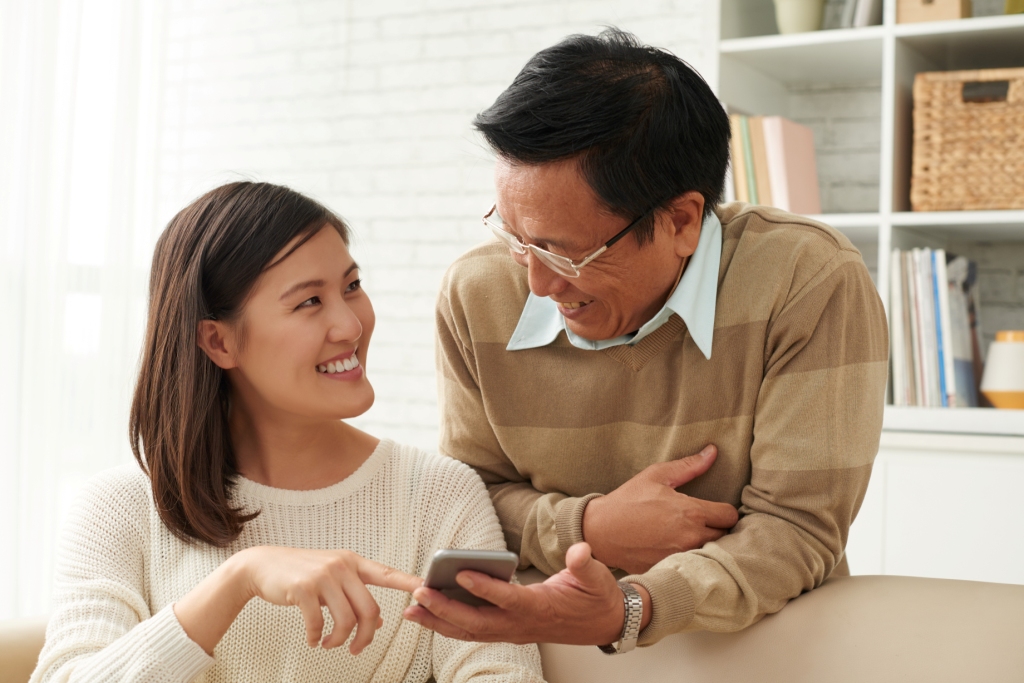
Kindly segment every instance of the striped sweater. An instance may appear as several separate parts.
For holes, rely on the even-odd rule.
[[[712,442],[720,455],[708,473],[678,489],[691,496],[737,505],[741,519],[728,535],[702,548],[670,556],[644,574],[627,578],[649,589],[654,614],[639,643],[653,644],[669,633],[694,630],[732,631],[744,628],[846,568],[844,550],[850,526],[863,499],[880,438],[887,368],[887,326],[882,304],[859,252],[844,235],[827,226],[777,210],[738,203],[719,206],[723,242],[712,353],[706,360],[677,315],[639,343],[593,351],[574,348],[562,333],[547,347],[511,352],[505,350],[528,296],[527,270],[515,264],[501,244],[489,243],[471,250],[452,265],[443,281],[437,307],[437,365],[442,415],[440,451],[473,466],[487,484],[510,547],[521,554],[522,562],[550,574],[563,569],[565,550],[582,539],[582,511],[592,495],[610,492],[649,465],[693,454]]]

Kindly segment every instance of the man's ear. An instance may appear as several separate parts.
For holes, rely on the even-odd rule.
[[[198,326],[197,333],[197,344],[202,349],[215,365],[226,370],[237,366],[234,351],[233,336],[231,332],[222,321],[212,320],[201,320]]]
[[[671,202],[667,208],[670,214],[672,225],[672,236],[677,257],[685,257],[692,255],[696,249],[698,243],[703,221],[704,199],[703,195],[695,191],[691,191],[679,196]]]

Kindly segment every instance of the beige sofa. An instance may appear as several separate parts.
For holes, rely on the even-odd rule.
[[[545,674],[551,683],[713,682],[816,683],[941,683],[950,682],[1019,683],[1024,681],[1024,586],[887,576],[834,578],[818,589],[793,600],[784,610],[735,635],[704,633],[671,636],[655,646],[612,658],[591,647],[541,645]],[[0,683],[23,683],[27,680],[42,644],[44,624],[26,621],[0,624]]]

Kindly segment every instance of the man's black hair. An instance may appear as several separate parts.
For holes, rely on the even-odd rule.
[[[494,104],[476,117],[474,124],[497,154],[514,163],[535,164],[578,158],[580,172],[602,202],[616,214],[632,220],[691,190],[704,196],[706,217],[721,199],[729,153],[730,127],[728,117],[706,82],[686,63],[667,51],[641,44],[634,35],[611,27],[597,36],[573,35],[533,56]],[[639,245],[653,239],[654,217],[649,217],[635,229]]]

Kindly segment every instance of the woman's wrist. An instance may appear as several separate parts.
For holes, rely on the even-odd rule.
[[[173,610],[184,632],[210,655],[242,610],[252,597],[252,583],[249,579],[249,566],[246,550],[229,558],[189,592],[174,604]]]

